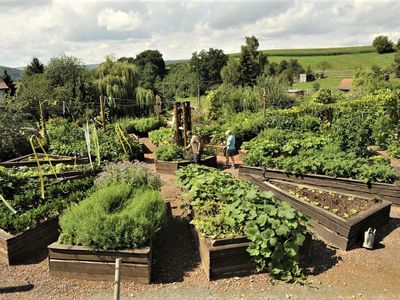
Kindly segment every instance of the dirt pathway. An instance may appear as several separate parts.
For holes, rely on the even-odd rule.
[[[162,194],[171,205],[173,215],[169,219],[167,225],[154,239],[155,250],[154,254],[152,279],[154,283],[150,285],[123,283],[121,287],[123,299],[272,299],[400,299],[400,207],[392,207],[391,222],[378,231],[378,248],[372,251],[367,250],[360,247],[348,252],[339,251],[326,246],[323,242],[317,241],[313,242],[309,267],[309,285],[289,284],[272,280],[266,273],[262,274],[224,279],[208,282],[203,272],[185,214],[185,210],[181,208],[181,190],[177,187],[175,176],[162,175]],[[98,282],[60,278],[49,275],[46,250],[35,254],[35,259],[22,265],[10,267],[0,264],[0,299],[112,299],[112,282]],[[229,170],[234,175],[238,170]],[[148,166],[154,170],[154,165]]]

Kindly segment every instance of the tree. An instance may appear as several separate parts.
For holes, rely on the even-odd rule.
[[[38,58],[34,57],[32,60],[32,62],[26,67],[25,72],[26,75],[31,76],[35,74],[40,74],[44,72],[44,65],[40,62]]]
[[[221,78],[224,84],[230,84],[235,86],[240,84],[240,78],[239,67],[240,67],[239,63],[236,59],[230,58],[227,64],[227,65],[222,68],[221,73]]]
[[[397,42],[396,47],[399,51],[400,49],[400,37]]]
[[[324,60],[317,62],[317,67],[323,72],[321,73],[325,73],[327,69],[328,69],[332,67],[330,63],[325,60]]]
[[[228,56],[220,49],[215,49],[211,48],[207,51],[203,50],[198,53],[194,52],[191,59],[190,64],[194,72],[198,77],[201,92],[203,92],[211,87],[213,85],[222,83],[221,75],[221,71],[223,67],[227,65],[228,60]]]
[[[399,52],[395,54],[394,59],[394,63],[395,73],[397,78],[400,78],[400,52]]]
[[[373,41],[372,45],[376,50],[379,54],[387,53],[392,52],[394,51],[393,47],[393,43],[389,40],[387,36],[377,36]]]
[[[63,54],[59,56],[51,58],[49,63],[46,68],[45,73],[46,77],[50,80],[51,84],[53,87],[70,85],[74,88],[83,68],[82,63],[79,59],[73,56],[68,56]]]
[[[246,37],[246,44],[241,46],[240,61],[239,59],[240,65],[239,71],[240,75],[240,84],[243,86],[248,85],[253,87],[256,83],[257,77],[261,75],[265,66],[267,62],[267,57],[258,51],[259,43],[257,39],[253,36],[249,37]]]
[[[150,63],[156,67],[157,69],[156,75],[161,77],[163,79],[166,74],[166,72],[165,63],[163,59],[162,54],[157,50],[145,50],[137,55],[133,62],[135,64],[142,70],[144,69],[146,65]]]
[[[1,76],[3,80],[8,87],[9,88],[6,92],[6,94],[11,95],[9,96],[14,96],[16,91],[16,86],[13,81],[11,77],[9,75],[7,71],[4,68],[3,75]]]
[[[282,78],[274,76],[264,76],[258,78],[256,88],[259,89],[260,99],[265,90],[267,108],[268,107],[277,108],[287,108],[292,106],[294,102],[293,98],[287,95],[288,86],[288,82]]]
[[[189,64],[184,63],[180,64],[172,65],[167,75],[162,82],[156,87],[163,92],[164,97],[171,100],[175,97],[186,97],[193,96],[197,95],[197,76],[192,69]]]
[[[100,64],[94,71],[94,82],[98,89],[101,95],[105,95],[109,97],[129,99],[135,99],[135,90],[138,85],[139,71],[138,67],[127,62],[121,62],[115,61],[112,57],[108,56],[105,61]]]
[[[49,101],[53,99],[53,94],[50,82],[47,77],[42,74],[35,74],[24,80],[22,80],[19,90],[18,95],[10,100],[7,104],[7,110],[14,111],[23,114],[29,115],[29,118],[33,119],[34,121],[38,121],[40,116],[39,109],[39,102]]]

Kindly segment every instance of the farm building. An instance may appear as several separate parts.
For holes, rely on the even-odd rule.
[[[313,81],[315,80],[315,78],[313,74],[307,74],[303,73],[305,74],[300,74],[299,77],[299,82],[302,83]]]
[[[0,78],[0,105],[4,100],[4,94],[9,88],[1,77]]]
[[[351,89],[352,84],[353,80],[354,79],[344,79],[340,82],[339,89],[340,90],[345,92],[349,92]]]

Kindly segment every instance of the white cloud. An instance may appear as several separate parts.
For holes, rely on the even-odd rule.
[[[212,47],[223,49],[226,53],[239,52],[245,36],[254,35],[259,39],[261,49],[279,48],[322,47],[370,44],[376,35],[386,33],[395,42],[399,38],[400,19],[398,15],[400,8],[400,0],[358,0],[320,1],[306,0],[224,1],[169,1],[69,0],[40,0],[36,1],[20,0],[0,0],[0,26],[2,34],[0,41],[0,65],[15,66],[25,66],[35,56],[45,63],[52,57],[62,52],[79,57],[86,63],[97,63],[102,61],[107,54],[113,53],[117,56],[134,56],[145,49],[159,49],[165,59],[175,59],[190,58],[193,52]]]
[[[137,13],[131,11],[127,13],[119,10],[115,11],[109,8],[106,8],[99,12],[97,19],[97,25],[105,27],[110,31],[132,31],[138,29],[142,24],[142,17]]]

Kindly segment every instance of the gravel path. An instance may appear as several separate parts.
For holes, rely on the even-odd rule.
[[[170,218],[168,224],[154,239],[155,250],[153,264],[153,284],[149,285],[130,283],[121,283],[122,298],[130,299],[289,299],[400,299],[400,228],[400,207],[392,207],[390,223],[380,229],[377,236],[379,243],[377,249],[370,251],[359,247],[347,253],[327,247],[323,242],[313,241],[309,271],[309,283],[304,286],[273,281],[267,274],[262,274],[224,279],[208,282],[200,265],[199,258],[185,216],[185,212],[180,206],[180,189],[176,187],[175,176],[162,176],[164,184],[162,192],[167,201],[170,202],[174,216]],[[0,263],[0,299],[112,299],[112,283],[66,279],[49,275],[46,250],[35,254],[35,258],[21,265],[9,267]]]

